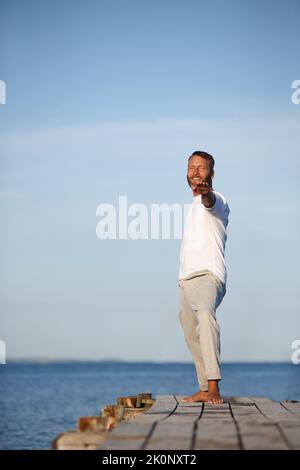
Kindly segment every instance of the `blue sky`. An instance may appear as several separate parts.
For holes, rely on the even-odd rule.
[[[300,106],[291,103],[291,82],[300,78],[298,55],[300,5],[298,1],[210,1],[152,1],[30,1],[24,2],[11,0],[0,3],[0,33],[1,77],[7,85],[6,105],[0,105],[1,146],[0,215],[2,221],[1,240],[0,339],[6,341],[8,357],[94,358],[119,358],[131,360],[191,360],[178,320],[178,290],[177,281],[180,240],[119,240],[101,241],[96,238],[96,207],[103,202],[116,204],[120,195],[127,195],[129,203],[190,203],[192,198],[185,176],[187,156],[196,148],[212,153],[216,160],[214,188],[226,196],[231,210],[226,251],[228,278],[227,293],[217,314],[221,325],[223,360],[290,360],[292,341],[300,337],[298,282],[299,248],[299,165]]]

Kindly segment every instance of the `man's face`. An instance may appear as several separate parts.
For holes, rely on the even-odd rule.
[[[211,188],[212,186],[212,179],[215,171],[210,172],[209,160],[199,156],[194,156],[188,161],[187,178],[188,182],[191,187],[195,186],[204,180],[208,183]]]

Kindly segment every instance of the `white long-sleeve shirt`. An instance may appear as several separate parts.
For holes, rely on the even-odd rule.
[[[186,217],[183,236],[181,244],[180,259],[179,280],[188,279],[205,271],[209,271],[215,274],[225,285],[227,280],[227,272],[225,264],[225,245],[227,237],[227,232],[228,218],[230,211],[229,207],[225,198],[220,192],[213,191],[216,198],[214,206],[210,208],[206,208],[202,202],[202,195],[195,196]]]

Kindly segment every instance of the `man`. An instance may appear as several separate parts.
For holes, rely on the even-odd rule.
[[[223,403],[223,399],[220,395],[218,383],[221,379],[220,368],[220,329],[216,317],[216,309],[221,303],[226,291],[227,273],[225,263],[225,244],[227,237],[226,228],[228,224],[229,208],[224,196],[220,193],[213,190],[212,181],[214,174],[214,159],[210,154],[200,151],[196,151],[188,158],[187,180],[193,192],[193,202],[187,215],[181,246],[179,279],[180,295],[180,308],[179,319],[184,332],[185,339],[193,358],[200,388],[197,392],[190,396],[183,398],[181,402],[207,402],[215,404]]]

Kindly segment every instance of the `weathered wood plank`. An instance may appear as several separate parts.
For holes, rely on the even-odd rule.
[[[246,396],[230,396],[228,397],[224,397],[226,402],[233,404],[239,404],[247,406],[248,405],[254,404],[254,401],[252,397]]]
[[[155,402],[146,412],[148,414],[168,414],[172,412],[177,406],[177,402],[174,396],[172,395],[158,395]]]
[[[244,421],[254,421],[259,423],[266,422],[267,422],[267,419],[254,404],[247,404],[231,403],[230,406],[234,418],[237,422]]]
[[[239,426],[243,448],[246,450],[288,450],[289,448],[282,436],[276,424],[268,422],[261,423],[253,422],[246,422],[248,421],[239,423]]]
[[[282,406],[287,409],[294,414],[300,417],[300,402],[298,401],[285,401],[281,402]]]
[[[168,417],[168,413],[154,413],[150,414],[146,413],[144,413],[134,418],[133,422],[136,423],[153,423],[162,420],[166,419]]]
[[[154,404],[146,411],[141,415],[134,418],[134,423],[153,423],[160,420],[165,419],[176,409],[177,403],[173,395],[159,395],[156,400]]]
[[[58,450],[93,450],[98,449],[100,445],[104,442],[108,432],[95,432],[87,431],[83,432],[72,430],[59,434],[52,444],[52,448]]]
[[[265,397],[252,397],[256,405],[263,414],[269,419],[276,422],[281,420],[290,421],[299,421],[299,418],[290,411],[282,406],[280,403],[273,401]]]
[[[226,450],[230,449],[235,450],[239,449],[239,441],[236,426],[233,420],[228,403],[225,403],[217,405],[213,405],[205,403],[201,418],[197,422],[194,444],[194,449],[199,450]]]
[[[119,426],[112,431],[107,435],[107,439],[102,443],[99,449],[114,450],[122,450],[127,449],[131,450],[136,449],[141,449],[144,443],[154,424],[153,423],[129,422],[122,421]]]
[[[209,419],[214,418],[212,419],[219,418],[228,418],[232,419],[231,413],[230,410],[228,403],[224,403],[216,405],[208,404],[210,403],[205,403],[204,406],[202,417],[201,419]]]
[[[193,449],[200,450],[238,450],[239,448],[239,441],[235,424],[232,418],[223,418],[214,420],[205,418],[201,418],[197,423],[195,441]]]
[[[281,431],[285,437],[286,440],[290,449],[296,450],[300,450],[300,423],[292,422],[288,422],[280,421],[280,423],[278,423],[278,426]]]
[[[288,447],[276,424],[269,421],[267,417],[262,414],[260,410],[254,405],[243,406],[243,405],[237,403],[235,404],[231,404],[231,408],[234,418],[237,422],[242,448],[246,450],[274,450],[279,449],[286,450]]]
[[[167,417],[166,417],[164,421],[171,424],[172,423],[180,423],[191,422],[193,423],[198,420],[202,412],[203,404],[198,402],[198,406],[179,406],[174,410],[172,414]]]
[[[190,413],[190,410],[182,410],[178,415],[173,418],[177,406],[177,402],[174,396],[166,395],[168,396],[158,396],[153,406],[142,415],[138,417],[133,421],[130,429],[122,423],[110,433],[109,437],[101,447],[107,449],[141,449],[146,442],[146,439],[150,432],[151,426],[155,426],[154,431],[154,437],[152,436],[149,444],[146,448],[170,449],[172,448],[176,449],[179,444],[188,449],[191,444],[192,435],[186,436],[187,423],[189,435],[193,431],[194,422],[199,416],[200,411],[195,413]],[[162,420],[169,423],[166,425],[160,426]],[[167,440],[162,438],[162,435],[169,438]],[[170,430],[167,434],[163,431]],[[175,437],[176,431],[179,436]]]
[[[157,450],[161,449],[176,450],[189,450],[191,449],[194,430],[194,421],[186,422],[170,422],[167,420],[165,421],[161,421],[157,423],[151,436],[145,448],[147,450]]]

